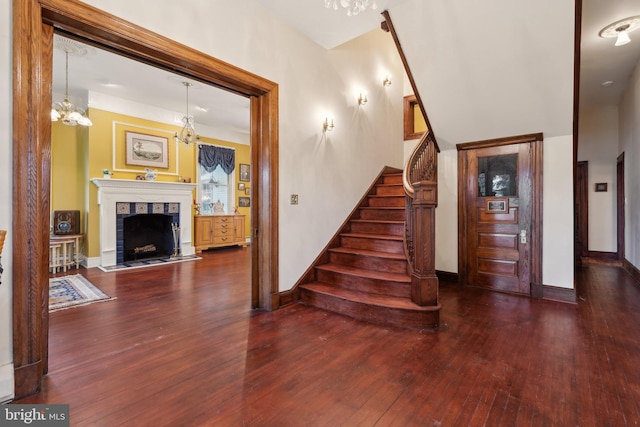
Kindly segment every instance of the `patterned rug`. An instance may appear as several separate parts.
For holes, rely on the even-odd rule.
[[[96,302],[110,301],[115,299],[108,296],[97,288],[82,275],[78,274],[75,275],[63,276],[50,279],[49,294],[49,312],[53,312],[79,306],[90,304]]]

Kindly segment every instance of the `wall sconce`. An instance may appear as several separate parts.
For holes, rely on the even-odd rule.
[[[323,132],[330,131],[332,131],[335,126],[334,121],[334,119],[329,120],[328,118],[325,118],[323,124],[322,123],[323,131]]]
[[[362,106],[366,104],[368,101],[366,93],[360,93],[358,97],[358,104]]]
[[[392,82],[389,75],[386,75],[383,81],[383,86],[386,87],[390,86],[392,83]]]

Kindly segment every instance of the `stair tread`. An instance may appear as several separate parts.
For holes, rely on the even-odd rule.
[[[353,219],[349,220],[352,222],[367,223],[376,223],[395,224],[404,224],[405,222],[406,221],[399,220],[379,219]]]
[[[392,253],[370,250],[344,247],[340,247],[332,248],[329,249],[330,252],[336,252],[367,256],[374,257],[378,257],[399,260],[406,260],[405,254]]]
[[[358,209],[367,209],[372,210],[370,209],[387,210],[400,210],[404,211],[406,208],[403,206],[397,206],[399,207],[393,206],[382,206],[378,207],[374,206],[362,206]]]
[[[310,282],[300,286],[305,289],[316,292],[356,302],[374,306],[390,308],[429,312],[434,310],[434,306],[420,306],[414,303],[408,298],[389,296],[352,290],[320,282]]]
[[[343,265],[339,264],[329,263],[316,266],[315,268],[320,270],[329,271],[372,279],[385,280],[385,281],[402,282],[409,284],[411,283],[411,278],[408,274],[387,272],[376,270],[371,270]]]
[[[343,237],[353,237],[360,238],[375,239],[382,240],[399,241],[405,240],[403,236],[387,234],[367,233],[341,233],[340,236]]]

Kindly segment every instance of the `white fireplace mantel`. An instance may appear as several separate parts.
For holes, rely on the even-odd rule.
[[[98,187],[98,199],[100,218],[100,265],[106,267],[116,265],[117,261],[116,232],[116,203],[120,202],[173,203],[180,203],[180,240],[181,254],[186,256],[195,254],[195,249],[192,243],[192,209],[194,184],[188,183],[152,181],[95,178],[90,181]]]

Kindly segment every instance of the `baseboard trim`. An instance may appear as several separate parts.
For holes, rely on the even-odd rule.
[[[617,252],[592,251],[588,251],[587,257],[582,257],[581,260],[583,263],[590,264],[602,264],[622,266],[622,262],[618,258]]]
[[[457,284],[459,281],[459,277],[458,273],[448,272],[444,271],[436,270],[436,274],[439,280],[440,281],[449,283],[453,283]]]
[[[567,303],[577,304],[577,299],[576,290],[572,288],[564,288],[555,286],[545,285],[541,285],[542,299],[557,301]]]
[[[624,259],[623,262],[623,267],[626,272],[640,285],[640,270],[631,263],[626,259]]]
[[[298,286],[297,286],[292,289],[280,292],[279,293],[279,307],[281,307],[293,304],[300,300],[300,290]]]

